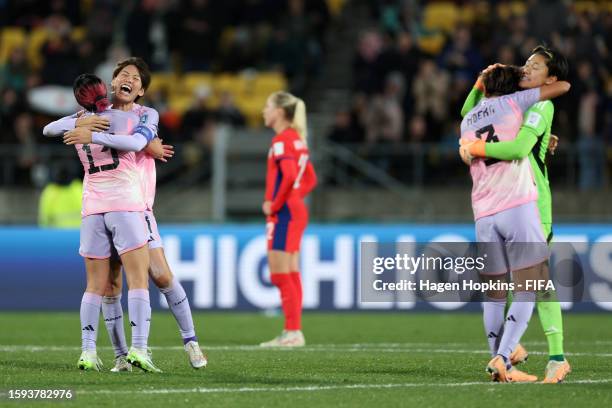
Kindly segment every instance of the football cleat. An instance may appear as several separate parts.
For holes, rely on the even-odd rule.
[[[97,356],[97,351],[83,351],[79,359],[77,366],[80,369],[84,371],[100,371],[103,365],[101,360]]]
[[[206,356],[202,352],[198,342],[194,341],[190,341],[183,346],[188,355],[191,366],[195,369],[203,368],[207,366],[208,361]]]
[[[528,358],[528,353],[524,347],[520,344],[517,344],[517,345],[514,350],[510,355],[510,361],[513,366],[517,365],[518,364],[526,362]]]
[[[567,360],[561,361],[554,361],[552,360],[548,362],[545,371],[545,377],[542,383],[546,383],[550,384],[562,382],[565,378],[571,371],[571,367]]]
[[[506,376],[507,382],[524,383],[537,381],[537,376],[531,375],[522,371],[521,371],[514,367],[507,371]]]
[[[486,370],[490,375],[492,380],[496,382],[507,382],[507,376],[506,378],[507,371],[506,364],[504,361],[502,356],[496,355],[487,365]]]
[[[305,339],[303,334],[301,330],[283,330],[282,334],[270,341],[261,343],[260,344],[261,347],[301,347],[305,346]]]
[[[127,362],[134,366],[139,368],[146,372],[162,373],[162,371],[155,366],[152,361],[150,353],[147,349],[141,349],[133,347],[131,347],[127,356]]]
[[[132,370],[132,365],[127,361],[127,357],[126,355],[122,355],[115,358],[115,366],[109,371],[114,372],[131,372]]]

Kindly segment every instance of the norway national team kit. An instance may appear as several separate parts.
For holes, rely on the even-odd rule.
[[[301,239],[308,222],[308,211],[303,198],[313,189],[315,181],[314,169],[310,160],[308,147],[293,128],[288,128],[274,137],[268,155],[265,200],[272,202],[272,216],[267,219],[267,234],[268,250],[277,250],[289,252],[295,252],[299,251]],[[292,167],[282,166],[285,160],[294,161],[297,166],[297,173],[294,180],[287,172],[294,171]]]

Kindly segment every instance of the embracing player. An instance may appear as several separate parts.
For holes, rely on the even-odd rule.
[[[485,243],[488,256],[487,270],[482,273],[483,279],[493,283],[503,282],[509,270],[515,283],[514,300],[508,311],[507,318],[504,314],[506,291],[489,291],[483,310],[483,319],[493,359],[487,364],[487,370],[494,380],[505,382],[534,382],[538,377],[521,372],[510,364],[510,354],[514,351],[527,327],[532,314],[536,295],[534,291],[528,289],[525,281],[548,276],[548,247],[541,227],[537,205],[537,192],[529,162],[526,158],[510,161],[476,158],[470,162],[470,172],[473,180],[472,203],[476,225],[476,235],[478,243]],[[518,67],[495,66],[482,76],[485,98],[466,114],[461,124],[461,137],[469,142],[461,146],[461,154],[467,153],[481,139],[499,142],[515,139],[522,123],[524,113],[534,104],[563,94],[569,90],[569,83],[560,81],[538,88],[516,92],[523,73]]]
[[[100,370],[102,364],[97,355],[96,348],[98,324],[103,295],[110,278],[110,258],[114,249],[118,254],[124,266],[128,283],[128,308],[132,331],[132,345],[127,355],[136,365],[149,372],[161,372],[154,365],[148,352],[148,340],[151,318],[148,285],[149,253],[147,247],[148,236],[144,214],[146,207],[140,172],[134,152],[123,152],[99,145],[75,144],[76,149],[84,169],[82,216],[79,253],[84,257],[87,275],[87,287],[81,303],[82,353],[77,366],[83,370]],[[133,140],[137,140],[142,150],[152,139],[152,134],[137,130],[139,119],[135,113],[109,108],[106,87],[98,77],[90,74],[83,74],[74,81],[74,93],[78,103],[86,109],[82,116],[102,115],[110,119],[109,131],[122,134],[134,133]],[[44,130],[45,137],[62,135],[63,122],[57,121],[47,125]],[[74,123],[79,120],[75,114],[70,120]]]
[[[551,140],[551,130],[554,113],[553,101],[542,101],[531,106],[525,113],[523,123],[517,137],[513,140],[496,143],[480,140],[471,146],[468,153],[475,157],[483,157],[511,161],[528,157],[530,162],[538,192],[538,206],[543,232],[549,245],[553,237],[551,192],[548,179],[547,156],[549,146],[557,144],[555,139]],[[554,291],[538,292],[536,304],[541,324],[547,339],[549,354],[549,361],[545,370],[544,383],[557,383],[562,381],[571,370],[570,366],[564,356],[563,343],[563,322],[560,304]],[[543,46],[537,46],[523,67],[523,75],[519,85],[523,90],[542,86],[566,79],[568,71],[567,59],[556,50]],[[462,109],[463,116],[476,105],[482,97],[482,80],[479,80],[470,93]],[[510,358],[514,364],[524,361],[528,355],[520,343]]]
[[[156,172],[154,156],[162,160],[173,155],[171,146],[162,145],[163,150],[162,154],[140,150],[136,152],[136,163],[141,172],[142,184],[146,202],[145,219],[148,231],[148,243],[150,258],[149,275],[164,296],[177,322],[185,351],[193,368],[201,368],[207,366],[207,359],[201,351],[195,331],[192,315],[188,299],[183,287],[172,273],[166,259],[153,210],[156,187]],[[124,110],[135,113],[139,118],[138,129],[156,140],[159,116],[155,110],[135,103],[144,95],[150,83],[151,75],[147,65],[141,58],[130,58],[118,63],[114,71],[111,86],[113,91],[112,106],[121,106]],[[122,279],[119,266],[115,266],[111,284],[107,289],[103,302],[102,309],[109,334],[116,356],[115,366],[111,371],[131,371],[131,369],[123,327],[123,316],[121,304]],[[87,143],[113,148],[123,151],[136,151],[137,148],[130,139],[123,136],[97,132],[92,133],[90,128],[77,126],[63,136],[66,144]]]
[[[317,183],[316,173],[310,160],[307,139],[306,108],[302,100],[287,92],[279,91],[270,95],[263,111],[265,126],[273,129],[275,133],[268,155],[265,200],[262,206],[263,213],[267,218],[268,261],[272,284],[279,288],[285,321],[284,329],[281,335],[268,342],[261,343],[261,347],[298,347],[306,345],[301,328],[302,300],[302,284],[299,269],[299,253],[301,240],[308,221],[308,210],[303,199],[310,193]]]

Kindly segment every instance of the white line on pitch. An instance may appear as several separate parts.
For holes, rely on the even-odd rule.
[[[228,387],[210,388],[203,387],[193,388],[174,389],[170,388],[166,389],[122,390],[90,390],[76,391],[76,395],[85,394],[166,394],[189,393],[238,393],[261,392],[302,392],[336,390],[375,389],[405,388],[420,387],[456,387],[479,386],[488,386],[503,387],[504,384],[488,382],[464,382],[460,383],[401,383],[379,384],[352,384],[348,385],[310,386],[280,387],[250,387],[232,388]],[[611,383],[612,379],[600,379],[598,380],[584,380],[568,381],[564,384],[592,384]],[[519,384],[524,386],[535,385],[533,384]]]
[[[346,352],[350,353],[367,352],[396,353],[424,353],[465,354],[489,354],[487,350],[454,349],[424,348],[410,348],[406,343],[404,347],[376,347],[376,343],[372,343],[371,346],[365,347],[362,345],[342,345],[338,344],[334,345],[317,345],[300,348],[263,348],[259,346],[249,345],[219,346],[203,346],[204,350],[217,351],[269,351],[292,352]],[[18,351],[31,352],[54,352],[75,351],[80,350],[79,346],[49,346],[27,345],[0,345],[0,352],[14,352]],[[571,356],[612,357],[612,353],[570,352],[564,355]],[[183,350],[182,346],[163,346],[159,347],[150,347],[154,350],[164,351]],[[547,353],[542,351],[529,351],[533,355],[547,355]],[[98,350],[111,351],[112,347],[98,347]]]

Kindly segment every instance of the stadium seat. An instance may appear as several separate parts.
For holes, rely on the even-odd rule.
[[[240,75],[226,74],[215,75],[213,82],[213,87],[216,93],[219,93],[225,91],[229,92],[235,95],[246,93],[248,88],[248,81],[244,77]]]
[[[421,37],[418,41],[419,47],[425,52],[432,55],[436,55],[440,53],[445,44],[445,38],[442,34],[433,35],[425,36]]]
[[[82,41],[86,38],[87,34],[87,30],[86,28],[81,26],[77,26],[72,29],[71,36],[72,40],[78,43]]]
[[[341,13],[347,1],[345,0],[326,0],[327,7],[329,11],[330,14],[334,17],[338,17]]]
[[[14,47],[22,47],[26,45],[27,36],[24,29],[19,27],[7,27],[2,30],[0,37],[0,63],[5,63]]]
[[[172,93],[172,87],[180,86],[181,82],[178,79],[176,75],[172,73],[162,73],[156,72],[151,74],[151,82],[148,91],[155,92],[159,90],[165,90]]]
[[[441,30],[450,34],[454,29],[459,19],[459,10],[455,4],[448,2],[437,2],[435,3],[431,3],[426,6],[424,10],[424,26],[430,30]]]
[[[189,95],[182,95],[174,93],[170,93],[168,100],[168,105],[171,110],[181,115],[191,107],[194,101],[193,96]]]
[[[287,90],[288,86],[287,80],[281,73],[275,72],[263,72],[256,75],[253,84],[253,94],[263,94],[268,95],[273,92],[281,90]]]
[[[574,9],[578,12],[581,13],[596,13],[599,11],[599,7],[597,2],[593,1],[578,1],[573,4]],[[602,12],[605,12],[604,7],[602,4]],[[602,3],[606,3],[608,2],[604,2]]]
[[[194,90],[199,87],[206,86],[212,89],[213,85],[213,76],[209,73],[192,72],[184,75],[182,79],[182,84],[185,92],[193,93]]]
[[[28,43],[27,52],[28,59],[30,63],[36,70],[43,66],[42,48],[48,38],[49,34],[47,29],[43,27],[38,27],[33,29],[30,35]]]
[[[244,115],[246,117],[247,125],[250,127],[260,127],[262,124],[262,113],[261,113],[266,101],[266,95],[251,95],[249,96],[236,96],[235,101],[236,105]]]

